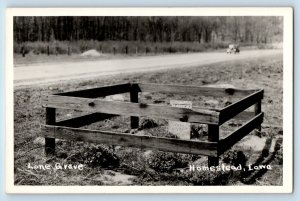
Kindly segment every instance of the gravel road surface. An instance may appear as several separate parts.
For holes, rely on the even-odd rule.
[[[220,62],[240,60],[252,58],[254,59],[274,55],[282,56],[282,49],[272,49],[270,50],[251,50],[243,51],[239,54],[227,54],[223,52],[192,53],[184,54],[163,55],[151,56],[144,56],[128,58],[92,61],[48,63],[37,64],[14,67],[14,86],[20,86],[44,84],[54,82],[66,81],[76,79],[86,79],[98,76],[116,75],[117,74],[153,71],[177,68],[183,68],[207,65]]]

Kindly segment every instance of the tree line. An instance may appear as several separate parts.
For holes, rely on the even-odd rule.
[[[55,41],[53,40],[64,41],[93,40],[104,41],[132,41],[155,42],[196,42],[200,43],[223,42],[248,43],[263,43],[282,42],[283,28],[283,17],[247,16],[223,16],[207,17],[201,16],[197,17],[185,16],[174,16],[170,17],[160,16],[139,17],[131,16],[69,16],[47,17],[27,16],[25,17],[14,17],[14,41],[18,43],[39,41],[44,42]]]

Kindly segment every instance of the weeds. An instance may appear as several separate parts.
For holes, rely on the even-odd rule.
[[[147,161],[149,167],[159,172],[170,172],[177,168],[182,168],[187,167],[188,164],[191,160],[192,162],[192,155],[178,154],[174,153],[162,152],[153,152],[149,157]]]
[[[90,167],[94,167],[99,166],[105,168],[115,168],[119,166],[119,159],[114,152],[114,150],[110,147],[101,145],[97,145],[95,146],[87,147],[87,148],[83,153],[79,153],[75,155],[68,159],[72,162],[76,162],[87,165]]]

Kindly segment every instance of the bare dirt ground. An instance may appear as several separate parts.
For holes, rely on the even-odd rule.
[[[219,57],[225,57],[228,61],[221,61],[214,57],[205,57],[206,53],[201,53],[203,62],[208,61],[214,63],[205,65],[201,63],[188,65],[189,61],[182,60],[184,68],[168,69],[152,72],[133,72],[123,75],[111,75],[96,77],[92,79],[70,80],[66,82],[47,83],[40,85],[22,85],[14,89],[14,117],[15,185],[22,185],[282,185],[282,139],[283,135],[282,126],[282,77],[283,71],[281,50],[272,50],[268,51],[258,51],[252,54],[226,55]],[[45,112],[41,105],[41,98],[46,95],[59,92],[83,89],[125,82],[141,82],[167,84],[194,85],[198,86],[205,85],[231,84],[237,87],[246,89],[261,88],[266,91],[262,103],[262,110],[265,114],[262,132],[260,136],[251,133],[234,147],[221,157],[220,162],[233,164],[244,162],[248,164],[264,165],[268,164],[272,166],[271,170],[248,171],[244,173],[236,172],[189,172],[188,167],[192,164],[206,164],[206,157],[182,154],[176,154],[143,150],[131,148],[69,141],[57,141],[57,154],[53,157],[45,157],[43,139],[38,138],[40,126],[45,120]],[[130,126],[130,117],[121,117],[107,120],[87,126],[91,129],[102,130],[111,130],[125,132]],[[28,163],[35,164],[84,164],[84,170],[52,171],[30,170],[26,167]],[[185,97],[172,97],[161,94],[147,94],[143,100],[155,104],[168,104],[168,98],[179,98],[192,101],[197,100],[197,104],[207,104],[206,99],[191,96]],[[153,119],[159,126],[152,129],[145,129],[145,134],[156,135],[165,135],[159,127],[165,128],[165,121]],[[58,120],[69,118],[80,114],[73,111],[59,110],[57,116]],[[233,122],[222,129],[236,129],[241,125],[237,122]],[[123,63],[120,61],[119,67],[127,66],[133,60],[129,60]],[[39,64],[36,73],[44,67]],[[156,63],[162,66],[164,59]],[[147,57],[141,60],[147,64]],[[21,67],[23,72],[29,67]],[[245,159],[237,157],[241,154]],[[174,60],[180,55],[174,55]],[[191,54],[186,56],[197,57]],[[221,105],[223,100],[218,100]],[[96,65],[91,69],[97,69]]]
[[[227,54],[223,52],[196,53],[153,56],[144,56],[133,58],[112,59],[104,60],[106,59],[89,61],[63,62],[39,63],[30,65],[26,64],[23,65],[19,64],[14,69],[14,87],[37,84],[43,84],[53,82],[63,81],[82,78],[89,78],[97,76],[103,76],[127,73],[153,71],[170,69],[191,67],[211,64],[228,61],[237,61],[245,59],[255,59],[282,54],[282,50],[278,49],[271,49],[267,50],[249,50],[243,51],[239,54]]]

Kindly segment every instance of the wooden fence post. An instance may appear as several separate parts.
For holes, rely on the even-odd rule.
[[[49,57],[50,53],[50,49],[48,44],[47,49],[47,54]]]
[[[254,106],[254,110],[255,116],[261,113],[261,100],[259,100]],[[261,136],[261,126],[260,124],[257,128],[256,135]]]
[[[208,125],[208,141],[211,142],[218,142],[219,140],[219,126],[217,125]],[[217,166],[219,163],[219,157],[214,157],[208,156],[208,165],[209,167],[213,166]]]
[[[54,125],[56,121],[56,109],[54,108],[46,108],[46,125]],[[45,138],[45,151],[46,155],[53,155],[55,152],[55,138]]]
[[[139,102],[138,97],[138,91],[136,87],[134,86],[136,85],[132,85],[130,91],[130,101],[134,103],[138,103]],[[131,129],[135,129],[139,127],[139,117],[131,116]]]

